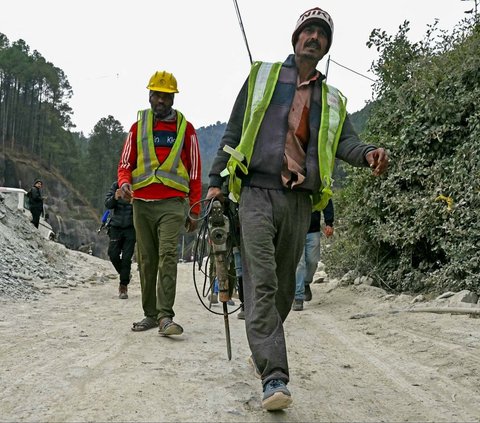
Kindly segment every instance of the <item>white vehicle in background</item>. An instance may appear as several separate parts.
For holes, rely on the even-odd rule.
[[[5,205],[12,210],[19,210],[26,215],[29,221],[33,218],[29,209],[28,197],[26,195],[28,192],[21,188],[0,187],[0,193],[4,198]],[[38,229],[43,237],[46,239],[54,241],[56,239],[56,235],[51,226],[41,215]]]

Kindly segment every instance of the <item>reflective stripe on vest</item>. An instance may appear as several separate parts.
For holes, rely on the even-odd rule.
[[[320,192],[312,194],[312,200],[313,210],[322,210],[325,208],[333,194],[331,187],[333,183],[332,175],[334,169],[336,152],[346,114],[346,104],[347,100],[339,90],[334,87],[329,85],[322,81],[322,106],[321,117],[318,136],[318,150],[319,168],[321,183]]]
[[[239,144],[234,150],[228,147],[224,150],[231,154],[225,170],[221,175],[224,176],[229,175],[229,196],[233,201],[238,202],[240,197],[241,183],[241,179],[237,176],[236,171],[237,165],[244,175],[248,174],[248,167],[252,154],[255,141],[266,111],[271,100],[280,71],[282,64],[281,62],[273,63],[254,62],[251,68],[249,79],[247,104],[242,129],[242,135]]]
[[[160,183],[188,194],[189,190],[189,176],[186,168],[181,159],[181,153],[183,148],[185,132],[187,123],[183,115],[177,110],[177,130],[176,139],[169,154],[163,163],[160,166],[155,150],[153,135],[153,113],[151,109],[138,111],[137,124],[137,166],[132,173],[132,186],[134,190],[144,187],[153,183]]]
[[[231,155],[226,168],[221,175],[225,176],[229,175],[229,190],[231,199],[238,202],[240,197],[241,181],[236,172],[238,167],[244,175],[248,175],[248,168],[258,132],[273,94],[280,71],[282,63],[269,63],[255,62],[252,66],[249,78],[248,96],[242,131],[242,135],[239,145],[234,149],[227,146],[223,149]],[[321,185],[320,191],[312,195],[313,210],[322,210],[327,204],[332,195],[331,187],[333,182],[332,175],[335,162],[335,155],[346,114],[346,99],[339,90],[322,81],[322,108],[318,136],[318,154]]]

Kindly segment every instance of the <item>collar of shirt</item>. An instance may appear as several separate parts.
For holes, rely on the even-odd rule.
[[[318,80],[320,78],[321,74],[318,70],[315,70],[315,72],[311,78],[303,82],[300,82],[298,74],[297,77],[297,88],[307,85],[314,81]]]

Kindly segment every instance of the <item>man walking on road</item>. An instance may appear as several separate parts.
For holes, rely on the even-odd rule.
[[[117,181],[115,181],[106,195],[104,203],[105,207],[111,211],[111,217],[107,227],[107,231],[109,238],[108,257],[119,275],[119,299],[128,299],[128,288],[131,278],[131,267],[135,244],[135,230],[133,224],[133,212],[131,203],[126,201],[121,198],[121,193]]]
[[[311,216],[310,226],[307,233],[305,241],[305,246],[303,250],[301,258],[297,266],[296,273],[296,287],[294,301],[292,308],[293,311],[302,311],[304,306],[304,301],[311,301],[312,295],[310,284],[311,284],[320,259],[321,229],[321,211],[314,211]],[[332,236],[334,232],[333,224],[334,222],[334,208],[331,198],[323,211],[325,225],[323,229],[323,234],[328,238]]]
[[[173,74],[160,70],[153,75],[148,83],[150,108],[138,112],[138,119],[132,126],[125,142],[118,168],[118,182],[121,189],[123,198],[129,201],[133,198],[133,216],[137,239],[137,260],[139,265],[144,319],[133,324],[132,331],[144,331],[158,326],[160,335],[179,335],[183,333],[183,328],[172,320],[175,314],[173,309],[176,293],[178,250],[178,240],[183,225],[189,231],[195,230],[197,217],[200,210],[201,184],[201,167],[199,147],[195,129],[178,110],[173,109],[174,94],[178,93],[177,82]],[[192,208],[188,215],[189,204]]]
[[[287,408],[293,401],[288,387],[289,372],[283,323],[290,312],[295,292],[295,273],[303,248],[312,210],[323,210],[331,196],[332,175],[335,157],[355,166],[370,166],[374,175],[380,175],[387,169],[388,159],[384,149],[362,143],[353,129],[346,112],[346,99],[339,91],[325,82],[325,77],[315,68],[331,47],[333,32],[333,22],[329,14],[320,8],[313,8],[302,14],[297,22],[291,39],[295,54],[289,56],[284,63],[253,63],[249,76],[236,100],[216,157],[212,165],[207,198],[222,197],[221,188],[228,173],[229,195],[239,202],[239,208],[246,330],[253,363],[261,377],[263,389],[262,406],[269,411]]]

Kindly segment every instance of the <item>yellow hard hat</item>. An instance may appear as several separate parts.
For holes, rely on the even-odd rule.
[[[165,71],[157,71],[150,79],[147,88],[152,91],[156,91],[170,93],[178,93],[177,84],[176,78],[172,74]]]

